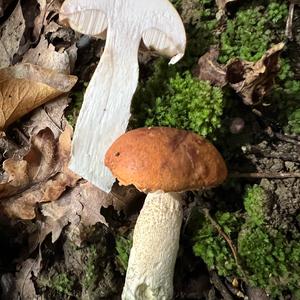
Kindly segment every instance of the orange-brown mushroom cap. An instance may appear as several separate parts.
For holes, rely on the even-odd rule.
[[[141,128],[130,131],[119,137],[111,146],[108,150],[105,157],[105,164],[111,171],[121,184],[126,185],[132,184],[142,191],[152,192],[156,191],[173,192],[179,192],[189,190],[195,190],[215,186],[223,182],[227,176],[227,169],[224,160],[216,148],[204,138],[192,132],[172,128],[160,127],[154,127],[152,128]]]

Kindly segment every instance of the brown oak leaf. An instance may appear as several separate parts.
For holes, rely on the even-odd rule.
[[[71,90],[77,80],[76,76],[62,74],[52,70],[47,69],[34,65],[25,63],[6,68],[0,70],[0,130],[2,130],[15,121],[29,112],[41,105],[54,98]]]
[[[227,84],[226,73],[226,68],[225,66],[218,63],[217,61],[219,54],[219,50],[216,48],[211,48],[209,51],[202,56],[200,58],[198,61],[198,65],[194,72],[195,76],[196,76],[201,80],[207,80],[211,82],[211,84],[221,87],[225,86]]]
[[[37,203],[47,202],[57,200],[66,189],[66,188],[75,186],[80,177],[69,170],[67,166],[69,159],[71,148],[72,127],[66,126],[64,131],[60,136],[58,142],[54,137],[52,132],[47,128],[39,132],[39,134],[32,139],[31,147],[27,154],[22,159],[18,160],[9,159],[4,162],[5,175],[0,185],[0,201],[1,212],[12,218],[31,219],[35,218],[35,209]]]
[[[283,49],[285,45],[284,43],[279,43],[270,48],[259,61],[255,62],[249,62],[237,59],[227,64],[227,79],[232,88],[242,97],[243,101],[246,105],[253,105],[259,102],[270,90],[274,84],[274,80],[280,68],[278,62],[280,54]]]
[[[238,1],[236,0],[216,0],[216,3],[219,9],[225,10],[227,4],[231,2]]]
[[[120,202],[110,193],[108,194],[102,191],[88,182],[83,181],[70,191],[64,194],[58,201],[42,204],[42,213],[46,218],[42,225],[42,227],[39,236],[41,242],[50,233],[52,233],[52,242],[56,241],[60,235],[64,227],[68,224],[68,236],[73,242],[79,246],[84,238],[85,228],[93,225],[99,222],[103,223],[107,225],[105,218],[101,215],[100,211],[101,207],[107,207],[111,205],[116,209],[120,211]]]

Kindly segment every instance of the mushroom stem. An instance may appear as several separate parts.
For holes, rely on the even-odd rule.
[[[143,207],[137,220],[133,236],[133,246],[131,250],[126,277],[125,284],[122,295],[122,300],[131,300],[162,299],[167,300],[173,298],[173,278],[175,265],[179,244],[180,231],[183,215],[181,201],[181,197],[179,193],[167,193],[157,192],[148,194]]]
[[[74,134],[72,148],[72,155],[69,168],[103,190],[109,192],[114,181],[113,177],[108,169],[104,167],[104,157],[108,148],[113,142],[117,138],[126,130],[130,115],[131,99],[136,89],[138,81],[138,63],[137,56],[139,44],[139,39],[135,39],[128,44],[126,34],[121,31],[110,28],[107,33],[107,39],[104,52],[85,93],[84,100],[77,122]]]

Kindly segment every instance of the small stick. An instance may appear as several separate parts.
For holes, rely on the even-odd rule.
[[[289,11],[287,20],[286,25],[285,34],[288,39],[291,40],[293,39],[292,27],[293,23],[294,9],[295,4],[294,3],[290,3],[289,7]]]
[[[298,140],[290,137],[291,136],[286,136],[286,135],[278,133],[274,133],[275,137],[279,139],[280,140],[290,143],[294,144],[295,145],[300,146],[300,141],[296,141]]]
[[[295,135],[289,134],[284,134],[285,137],[299,141],[300,141],[300,135],[297,135],[293,134]]]
[[[267,135],[273,138],[274,136],[278,139],[286,142],[291,143],[297,146],[300,146],[300,140],[298,136],[294,136],[278,133],[273,131],[271,127],[269,126],[268,126],[265,131]]]
[[[270,152],[266,152],[259,148],[255,146],[248,146],[250,147],[245,150],[245,153],[250,154],[254,154],[262,157],[280,159],[286,161],[296,162],[300,162],[300,155],[298,155],[295,153],[284,153]]]
[[[294,178],[300,178],[300,173],[296,172],[282,173],[261,172],[256,172],[244,173],[234,172],[230,174],[229,177],[234,178],[271,178],[275,179]]]
[[[235,246],[227,234],[223,231],[221,227],[212,217],[209,212],[209,209],[205,208],[202,208],[202,210],[206,218],[210,221],[212,225],[225,240],[229,246],[231,250],[235,260],[235,261],[238,267],[239,266],[237,254],[237,250],[236,250]]]

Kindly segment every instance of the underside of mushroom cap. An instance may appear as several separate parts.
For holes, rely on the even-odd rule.
[[[178,13],[171,3],[167,0],[152,0],[151,3],[148,0],[149,11],[151,11],[151,16],[149,16],[150,21],[147,25],[149,26],[142,34],[144,44],[149,48],[155,50],[161,54],[172,58],[169,64],[174,64],[180,60],[183,56],[185,51],[186,43],[186,36],[184,26],[180,17]]]
[[[76,0],[65,0],[60,10],[59,18],[60,22],[64,23],[70,26],[74,30],[84,34],[95,36],[105,39],[106,30],[108,26],[108,22],[106,14],[107,6],[108,6],[107,1],[94,1],[88,0],[84,1]]]
[[[158,127],[151,128],[142,128],[130,131],[124,134],[116,140],[106,153],[105,160],[105,164],[122,185],[135,185],[139,190],[149,192],[159,191],[170,192],[180,192],[188,190],[195,190],[215,186],[223,182],[227,176],[227,169],[224,161],[222,157],[215,147],[202,137],[192,132],[172,128]]]

